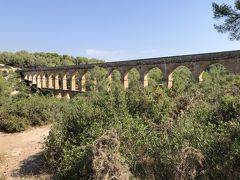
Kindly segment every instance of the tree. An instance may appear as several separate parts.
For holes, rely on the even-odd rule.
[[[214,26],[217,31],[221,33],[225,33],[229,32],[230,33],[229,36],[230,40],[240,40],[240,0],[237,0],[235,3],[234,7],[224,4],[219,5],[215,3],[212,4],[213,8],[214,15],[214,19],[219,20],[223,20],[223,23],[221,24],[215,24]]]
[[[42,52],[30,53],[26,51],[20,51],[15,53],[7,52],[0,52],[0,63],[6,64],[7,65],[27,68],[36,67],[44,67],[55,66],[80,64],[84,64],[89,63],[89,64],[96,63],[100,63],[104,62],[104,61],[96,59],[89,59],[85,57],[74,57],[66,55],[60,55],[56,53],[46,53]]]

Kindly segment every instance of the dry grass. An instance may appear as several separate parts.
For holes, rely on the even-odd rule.
[[[99,180],[117,179],[118,180],[127,180],[131,178],[132,176],[131,172],[129,170],[128,166],[121,162],[121,157],[119,151],[120,143],[119,138],[115,130],[112,130],[107,132],[101,137],[97,140],[95,142],[92,148],[93,154],[93,163],[94,179]]]
[[[183,147],[180,153],[180,162],[177,167],[177,170],[175,174],[175,179],[177,180],[194,179],[196,176],[196,169],[200,167],[200,168],[203,167],[203,163],[205,159],[201,151],[192,147]]]

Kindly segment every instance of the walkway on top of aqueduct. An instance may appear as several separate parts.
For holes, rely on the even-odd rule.
[[[133,68],[137,69],[140,75],[140,80],[143,84],[144,87],[148,86],[148,80],[147,76],[149,71],[154,68],[158,68],[162,71],[164,80],[168,88],[172,88],[172,74],[175,69],[180,66],[184,66],[188,68],[192,73],[192,75],[196,81],[203,81],[202,75],[204,71],[212,64],[220,64],[227,68],[230,72],[236,74],[240,74],[240,49],[235,51],[230,51],[210,53],[165,57],[143,59],[123,61],[108,62],[104,63],[90,64],[84,64],[68,66],[62,66],[50,67],[38,68],[24,69],[20,71],[24,78],[24,79],[32,82],[32,84],[36,84],[38,88],[51,90],[58,93],[65,92],[85,92],[86,88],[84,87],[86,82],[85,75],[87,72],[97,66],[106,69],[108,73],[108,77],[107,78],[111,79],[111,75],[114,69],[120,72],[122,84],[123,84],[124,88],[128,88],[128,72]],[[70,88],[68,88],[67,83],[69,79],[71,83]]]

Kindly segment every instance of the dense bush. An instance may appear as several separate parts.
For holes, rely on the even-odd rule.
[[[4,130],[4,131],[11,132],[19,132],[25,130],[29,125],[28,119],[27,119],[23,117],[14,116],[10,115],[11,116],[7,116],[5,119],[1,119],[0,124],[0,128]]]
[[[17,100],[4,104],[4,106],[0,107],[0,113],[1,111],[0,120],[0,128],[6,131],[11,132],[15,132],[24,130],[30,125],[34,126],[39,125],[43,125],[52,122],[61,118],[64,107],[67,103],[65,102],[52,97],[45,97],[37,95],[26,98],[18,98]]]
[[[32,125],[32,126],[41,125],[52,122],[61,118],[62,112],[64,107],[67,103],[52,97],[47,97],[41,96],[37,94],[33,95],[30,94],[30,90],[25,86],[23,82],[20,81],[20,77],[15,73],[11,72],[6,75],[0,74],[0,129],[9,132],[18,132],[24,130],[29,126]],[[11,95],[11,92],[18,92],[15,95]]]
[[[194,84],[188,71],[180,68],[173,74],[175,84],[171,90],[163,89],[159,87],[159,83],[161,83],[156,71],[150,76],[153,85],[147,89],[143,90],[136,81],[138,76],[133,71],[131,75],[131,85],[126,92],[119,86],[114,84],[111,91],[104,90],[97,92],[97,91],[84,95],[80,95],[74,98],[69,104],[63,118],[54,124],[46,143],[47,149],[46,154],[46,159],[49,166],[61,179],[87,179],[95,177],[94,160],[94,150],[98,140],[102,138],[105,133],[114,130],[119,138],[121,159],[121,163],[128,166],[133,176],[140,179],[240,179],[240,129],[239,116],[240,108],[239,93],[240,89],[239,82],[239,76],[230,75],[225,70],[218,66],[212,66],[204,75],[204,82],[198,84]],[[100,151],[102,147],[98,147]]]
[[[96,167],[96,155],[106,167],[110,167],[112,159],[118,163],[118,167],[112,166],[112,169],[117,168],[116,172],[122,172],[120,168],[130,171],[129,176],[141,179],[240,179],[240,173],[240,112],[240,77],[229,73],[219,65],[209,67],[203,76],[204,81],[198,84],[194,83],[189,71],[181,67],[175,70],[173,76],[173,89],[162,88],[163,81],[161,72],[155,69],[150,72],[149,77],[150,86],[144,90],[138,82],[139,74],[133,69],[129,74],[130,87],[125,91],[120,84],[120,74],[114,71],[113,78],[116,82],[110,84],[106,77],[106,72],[100,68],[93,69],[87,76],[89,82],[87,86],[89,93],[78,95],[69,102],[59,100],[49,96],[42,96],[36,92],[33,96],[16,74],[0,74],[0,128],[5,131],[14,132],[23,130],[30,125],[41,125],[50,122],[55,122],[46,143],[46,162],[49,168],[61,179],[93,179],[98,174],[102,175],[107,172]],[[11,95],[11,91],[18,91],[17,95]],[[108,135],[112,133],[114,137],[114,141]],[[96,79],[98,84],[93,84]],[[115,142],[113,147],[110,142]],[[108,90],[111,85],[111,91]]]

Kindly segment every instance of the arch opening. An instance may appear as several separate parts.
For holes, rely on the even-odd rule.
[[[110,73],[108,77],[109,79],[110,87],[115,87],[122,86],[121,79],[121,74],[119,70],[117,69],[113,69]]]
[[[42,81],[41,74],[37,74],[36,79],[37,83],[36,81],[37,87],[37,88],[41,88],[42,86],[41,87],[42,84],[41,79]]]
[[[93,83],[91,81],[92,75],[91,77],[91,72],[89,71],[87,71],[83,76],[85,83],[81,85],[83,85],[83,89],[84,87],[86,91],[91,91],[92,89],[92,85]]]
[[[111,77],[112,84],[116,84],[120,85],[121,83],[121,74],[119,70],[117,69],[112,69],[114,70],[110,73]]]
[[[48,77],[47,82],[47,88],[52,89],[54,88],[54,78],[53,74],[48,74],[47,79]]]
[[[156,67],[151,69],[146,73],[147,77],[148,85],[149,88],[162,87],[164,86],[164,80],[162,70]]]
[[[110,78],[108,77],[109,73],[106,69],[99,67],[95,67],[91,72],[93,81],[94,83],[93,85],[96,90],[101,91],[105,91],[109,89],[110,83]]]
[[[62,74],[58,74],[57,78],[58,77],[57,81],[58,81],[58,88],[58,89],[62,90],[62,78],[63,78]],[[56,83],[57,83],[57,82],[56,82]]]
[[[108,77],[108,71],[105,69],[101,67],[96,66],[88,72],[87,72],[86,76],[87,82],[87,90],[92,91],[92,90],[97,91],[103,91],[107,90],[109,86]]]
[[[33,74],[32,78],[33,76],[32,80],[32,84],[34,84],[34,86],[37,82],[37,74]]]
[[[45,72],[42,76],[42,80],[41,78],[42,82],[42,88],[47,88],[47,74]]]
[[[131,68],[126,74],[128,81],[128,86],[129,88],[132,87],[140,85],[141,81],[140,83],[140,75],[139,71],[135,68]]]
[[[29,81],[33,81],[33,77],[32,74],[30,74],[28,79]]]
[[[68,90],[69,84],[69,73],[67,72],[63,72],[61,75],[60,82],[62,83],[59,83],[60,85],[61,90]]]
[[[72,83],[75,83],[75,89],[76,91],[85,92],[86,90],[86,75],[87,71],[83,70],[85,71],[76,71],[74,74],[75,78],[75,82]]]
[[[172,90],[179,93],[184,91],[191,86],[194,82],[194,78],[192,74],[192,73],[188,67],[184,66],[181,65],[181,66],[176,67],[173,71],[168,77],[167,83],[168,88],[172,88]]]
[[[71,89],[71,85],[72,79],[71,80],[72,77],[70,73],[66,73],[66,89],[69,90]]]
[[[74,72],[73,76],[74,75],[73,79],[74,77],[75,79],[75,89],[76,91],[80,91],[80,73],[81,72],[78,71]],[[73,81],[72,83],[74,83]]]
[[[200,82],[205,81],[210,81],[214,82],[224,79],[231,74],[227,68],[223,65],[218,63],[213,63],[215,64],[211,64],[205,68],[205,70],[201,72],[201,74],[199,76],[199,80]]]

